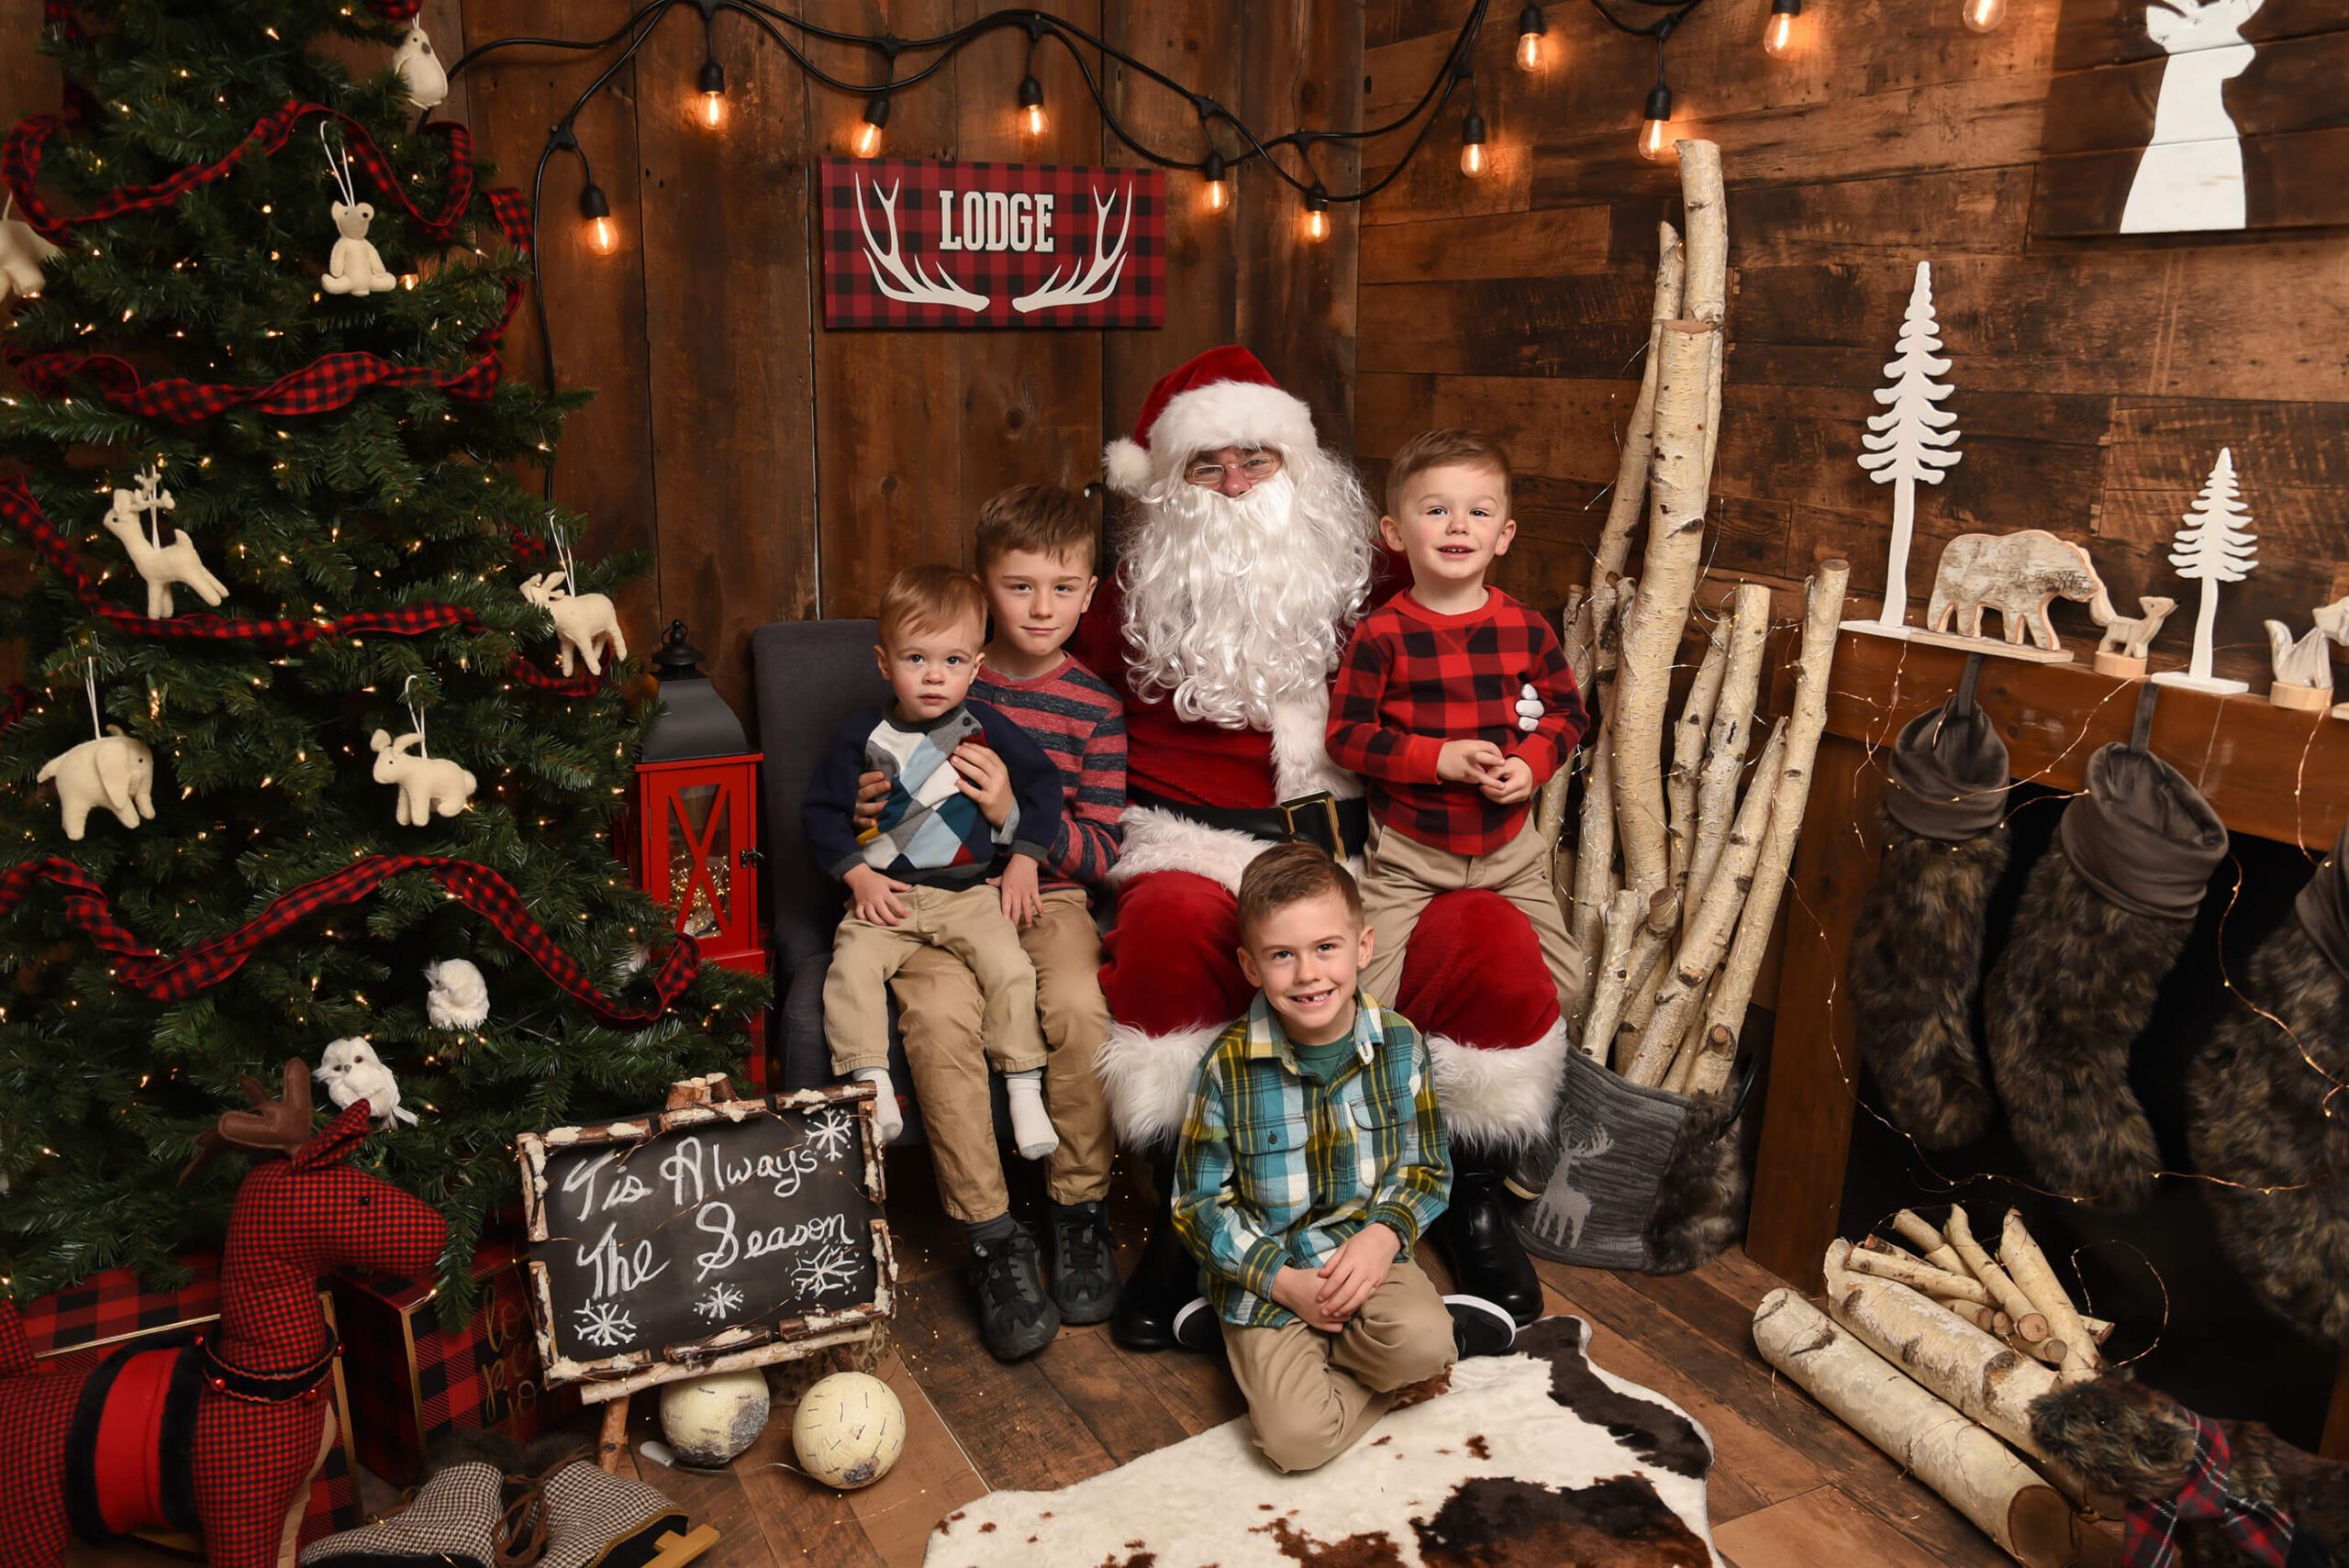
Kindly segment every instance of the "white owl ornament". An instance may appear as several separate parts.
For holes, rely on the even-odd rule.
[[[313,1073],[337,1108],[346,1108],[362,1098],[368,1102],[371,1115],[380,1125],[397,1121],[415,1126],[418,1117],[400,1106],[400,1091],[395,1078],[362,1037],[350,1037],[329,1042]]]

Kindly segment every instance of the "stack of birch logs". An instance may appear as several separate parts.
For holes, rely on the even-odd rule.
[[[1677,144],[1688,239],[1664,223],[1649,349],[1588,589],[1569,594],[1562,639],[1574,674],[1601,718],[1580,763],[1584,785],[1570,876],[1561,876],[1572,935],[1595,962],[1572,1032],[1583,1051],[1638,1084],[1690,1094],[1720,1092],[1728,1081],[1804,815],[1849,569],[1840,560],[1822,562],[1809,584],[1792,712],[1774,728],[1741,798],[1770,625],[1771,594],[1758,584],[1739,586],[1728,614],[1710,627],[1705,653],[1665,745],[1675,665],[1705,564],[1704,524],[1722,404],[1727,269],[1726,211],[1719,147],[1691,139]],[[1565,829],[1567,777],[1563,771],[1545,787],[1536,821],[1555,839]],[[1632,531],[1645,511],[1646,533],[1641,576],[1626,577]]]
[[[1776,1291],[1757,1308],[1753,1333],[1764,1358],[1938,1493],[2020,1562],[2037,1568],[2113,1560],[2113,1541],[2082,1516],[2119,1517],[2121,1501],[2090,1495],[2079,1474],[2047,1455],[2032,1437],[2029,1408],[2037,1398],[2065,1383],[2093,1377],[2104,1369],[2099,1349],[2112,1325],[2080,1314],[2017,1213],[2008,1212],[1996,1259],[1975,1237],[1963,1207],[1953,1206],[1940,1229],[1905,1209],[1894,1223],[1907,1247],[1869,1237],[1857,1246],[1838,1239],[1825,1253],[1826,1313],[1787,1288]]]

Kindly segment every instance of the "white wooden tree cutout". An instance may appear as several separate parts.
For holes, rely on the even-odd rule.
[[[1955,415],[1937,406],[1954,390],[1950,384],[1934,379],[1950,372],[1952,361],[1938,355],[1943,346],[1933,306],[1930,261],[1919,261],[1895,356],[1884,368],[1892,384],[1873,394],[1885,411],[1869,417],[1858,461],[1876,483],[1894,484],[1894,513],[1883,607],[1876,622],[1846,622],[1847,627],[1897,636],[1906,635],[1908,560],[1914,529],[1916,484],[1940,483],[1946,470],[1960,461]]]
[[[2243,581],[2255,566],[2256,541],[2249,528],[2251,518],[2240,500],[2237,477],[2231,449],[2222,449],[2210,477],[2175,538],[2169,562],[2183,578],[2202,584],[2189,669],[2155,673],[2154,682],[2221,694],[2241,693],[2249,689],[2246,682],[2211,676],[2212,651],[2219,584]]]
[[[2247,227],[2244,172],[2239,129],[2224,103],[2224,84],[2247,71],[2256,53],[2241,31],[2265,0],[2147,0],[2145,24],[2149,39],[2166,51],[2152,138],[2131,186],[2119,229],[2123,233],[2239,229]]]

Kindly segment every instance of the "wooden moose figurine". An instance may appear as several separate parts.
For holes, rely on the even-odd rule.
[[[346,1162],[370,1131],[370,1106],[356,1100],[314,1137],[308,1070],[298,1059],[284,1063],[281,1096],[273,1100],[255,1079],[243,1081],[253,1109],[226,1112],[203,1137],[189,1175],[224,1146],[279,1156],[256,1162],[238,1191],[222,1253],[219,1323],[198,1340],[161,1348],[129,1347],[35,1363],[17,1307],[0,1300],[0,1497],[7,1498],[8,1529],[0,1532],[0,1568],[56,1568],[63,1560],[70,1529],[87,1540],[151,1529],[198,1532],[212,1568],[291,1568],[310,1486],[337,1437],[330,1383],[338,1347],[317,1303],[319,1278],[332,1268],[422,1273],[433,1268],[446,1241],[446,1220],[425,1202]]]

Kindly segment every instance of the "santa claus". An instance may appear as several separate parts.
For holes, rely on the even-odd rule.
[[[1130,781],[1116,918],[1100,976],[1115,1023],[1097,1060],[1121,1142],[1165,1167],[1198,1062],[1222,1026],[1246,1009],[1251,995],[1237,962],[1236,889],[1245,865],[1271,844],[1304,836],[1350,859],[1360,856],[1367,825],[1361,782],[1331,762],[1324,746],[1331,677],[1353,622],[1408,579],[1375,540],[1377,512],[1345,459],[1318,445],[1309,411],[1243,349],[1225,346],[1191,360],[1152,388],[1130,439],[1112,441],[1106,455],[1108,483],[1134,501],[1119,538],[1118,570],[1075,639],[1080,656],[1126,697]],[[1508,1155],[1546,1128],[1567,1048],[1555,985],[1525,917],[1493,893],[1470,890],[1435,897],[1415,930],[1393,1005],[1419,1028],[1430,1048],[1456,1167],[1451,1208],[1438,1232],[1462,1288],[1499,1303],[1522,1325],[1540,1315],[1541,1287],[1498,1204]],[[1144,1349],[1170,1345],[1174,1313],[1196,1293],[1197,1267],[1162,1215],[1112,1325],[1121,1342]]]

